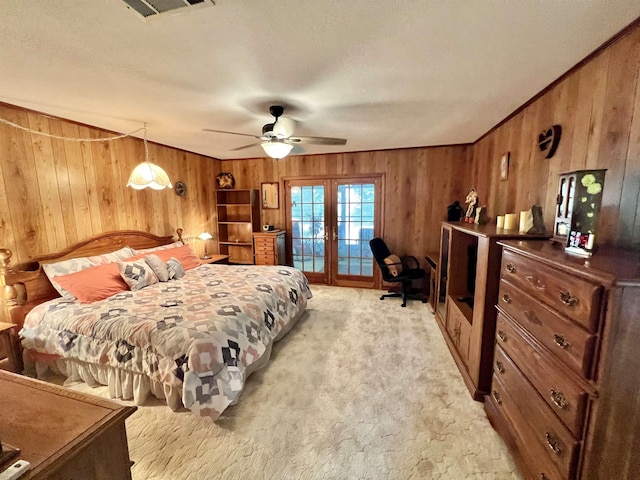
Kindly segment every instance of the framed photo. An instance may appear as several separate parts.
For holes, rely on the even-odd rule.
[[[509,168],[510,156],[510,152],[505,152],[507,153],[502,154],[500,161],[500,177],[499,177],[501,181],[504,181],[508,179]]]
[[[262,203],[262,209],[279,209],[279,182],[265,182],[261,183]]]

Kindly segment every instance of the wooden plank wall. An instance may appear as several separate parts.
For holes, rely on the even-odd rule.
[[[144,157],[143,141],[135,138],[125,138],[106,143],[84,143],[58,140],[20,130],[0,122],[0,247],[13,250],[12,264],[26,262],[34,255],[58,251],[69,245],[102,232],[123,229],[145,230],[160,235],[172,235],[177,227],[183,227],[186,235],[194,237],[206,230],[216,232],[215,191],[215,176],[220,172],[220,161],[156,144],[149,143],[151,160],[165,169],[172,181],[183,180],[189,188],[186,197],[179,197],[171,190],[158,191],[146,190],[138,191],[125,187],[130,172]],[[101,138],[112,136],[110,132],[54,118],[0,103],[0,117],[30,129],[72,138]],[[202,241],[191,242],[197,252],[204,253]],[[217,242],[209,246],[210,251],[217,251]]]
[[[474,144],[473,177],[482,203],[487,203],[491,216],[524,210],[535,204],[542,205],[547,229],[552,230],[559,173],[583,169],[607,169],[596,242],[634,248],[640,247],[640,216],[638,208],[640,193],[640,83],[638,78],[640,62],[640,27],[635,27],[584,64],[571,72],[549,88],[538,98]],[[544,160],[538,152],[537,134],[554,124],[561,124],[563,131],[558,150],[550,160]],[[501,154],[508,151],[512,154],[508,181],[499,181],[499,162]]]
[[[268,158],[222,161],[222,170],[232,173],[236,180],[236,188],[260,188],[262,182],[279,182],[280,200],[280,210],[261,210],[261,224],[272,224],[278,227],[285,227],[284,192],[284,178],[311,176],[336,176],[358,174],[374,174],[383,173],[385,178],[384,217],[384,238],[391,250],[403,255],[414,255],[424,263],[424,252],[438,250],[440,222],[446,218],[446,207],[455,200],[462,202],[471,184],[464,178],[464,172],[469,170],[472,159],[472,147],[467,145],[350,153],[287,157],[279,161]]]

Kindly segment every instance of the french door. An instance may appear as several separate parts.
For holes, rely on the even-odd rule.
[[[382,206],[382,176],[377,176],[358,177],[290,179],[285,181],[287,229],[290,234],[290,253],[295,267],[303,271],[311,283],[321,283],[345,286],[371,287],[378,286],[379,282],[373,267],[374,261],[369,245],[370,239],[381,234],[380,213]]]

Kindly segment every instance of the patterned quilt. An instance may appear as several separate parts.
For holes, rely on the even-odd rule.
[[[24,349],[140,373],[172,387],[182,389],[182,403],[196,414],[217,419],[224,409],[238,398],[244,385],[246,368],[260,358],[281,330],[304,310],[311,293],[304,273],[290,267],[203,265],[187,272],[183,279],[151,285],[135,292],[127,291],[91,304],[83,304],[61,298],[41,304],[30,312],[21,333]]]

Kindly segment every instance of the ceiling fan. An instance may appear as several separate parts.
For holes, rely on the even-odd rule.
[[[211,129],[203,129],[203,131],[252,137],[261,141],[231,149],[234,151],[241,150],[255,146],[260,145],[268,156],[276,159],[280,159],[287,156],[295,145],[302,144],[327,145],[345,145],[348,141],[345,139],[324,137],[293,136],[295,125],[295,120],[283,116],[284,111],[284,107],[277,105],[269,106],[269,111],[274,118],[273,123],[267,123],[262,127],[262,136]]]

